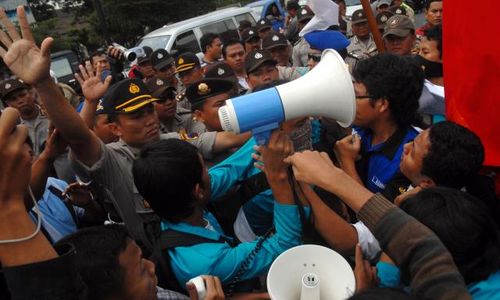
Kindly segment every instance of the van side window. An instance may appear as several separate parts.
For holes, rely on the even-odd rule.
[[[253,17],[248,13],[244,13],[246,14],[242,14],[235,16],[236,23],[237,21],[238,25],[241,21],[246,20],[251,22],[252,26],[255,26],[256,24],[256,23]]]
[[[233,21],[232,19],[226,19],[226,20],[213,23],[200,27],[202,34],[211,33],[215,33],[220,35],[221,37],[222,42],[226,42],[231,39],[239,39],[239,36],[237,32],[236,26]]]
[[[201,52],[201,49],[199,45],[196,37],[193,31],[187,31],[187,32],[180,34],[176,39],[172,47],[171,52],[170,54],[174,56],[179,55],[185,52],[189,51],[195,53]]]

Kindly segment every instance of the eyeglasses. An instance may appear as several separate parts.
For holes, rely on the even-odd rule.
[[[308,59],[311,60],[311,59],[316,62],[320,62],[321,60],[321,55],[312,54],[308,54]]]

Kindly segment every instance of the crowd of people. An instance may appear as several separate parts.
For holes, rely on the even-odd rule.
[[[284,28],[273,28],[270,18],[240,24],[240,40],[224,40],[218,33],[206,33],[199,39],[204,58],[188,51],[174,56],[165,50],[145,47],[129,73],[123,72],[123,52],[114,47],[96,51],[80,65],[76,78],[83,92],[78,95],[57,83],[50,71],[50,36],[37,45],[29,28],[23,6],[17,9],[20,31],[9,20],[4,11],[0,9],[0,22],[6,30],[0,32],[0,55],[13,76],[0,82],[0,95],[4,108],[0,117],[0,293],[2,299],[198,299],[197,288],[190,280],[201,275],[207,291],[205,299],[269,299],[263,279],[274,260],[284,251],[302,244],[319,244],[339,252],[352,265],[357,287],[349,299],[500,299],[500,208],[491,173],[483,172],[485,149],[476,133],[445,118],[442,33],[442,0],[427,0],[424,7],[426,24],[416,28],[414,8],[404,1],[373,0],[372,7],[386,52],[377,48],[365,10],[357,10],[348,19],[345,0],[332,1],[339,12],[329,28],[301,33],[316,14],[311,8],[289,0],[286,20],[274,8],[271,16],[284,24]],[[331,119],[305,115],[282,123],[265,145],[259,145],[249,132],[238,134],[223,131],[218,111],[228,99],[271,88],[300,78],[320,64],[324,49],[337,50],[352,75],[356,112],[352,126],[344,128]],[[316,101],[305,94],[304,101]]]

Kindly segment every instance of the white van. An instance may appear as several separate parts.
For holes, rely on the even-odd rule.
[[[220,35],[223,41],[231,39],[240,39],[238,31],[239,22],[243,20],[249,20],[254,26],[256,22],[252,15],[252,9],[248,7],[229,7],[200,16],[162,27],[146,35],[139,40],[137,46],[149,46],[154,50],[163,48],[169,52],[172,56],[176,56],[188,51],[195,53],[200,58],[203,56],[199,41],[203,34],[208,33],[215,33]]]

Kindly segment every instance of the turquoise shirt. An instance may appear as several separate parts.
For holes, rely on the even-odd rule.
[[[214,243],[204,243],[188,247],[178,247],[172,250],[167,250],[170,256],[172,269],[180,285],[184,286],[187,281],[194,277],[204,274],[218,276],[225,285],[235,276],[238,269],[255,247],[258,241],[243,243],[234,248],[228,243],[215,242],[221,238],[231,240],[224,233],[220,225],[211,213],[205,211],[204,218],[212,225],[213,230],[184,223],[175,224],[164,220],[160,223],[163,231],[168,229],[197,235],[214,240]],[[247,271],[243,273],[240,279],[245,280],[264,274],[277,256],[286,250],[301,243],[301,223],[297,205],[286,205],[275,203],[274,208],[274,222],[276,233],[264,241],[260,250],[248,265]],[[234,154],[208,171],[211,179],[212,200],[222,196],[235,184],[260,171],[252,166],[254,161],[251,156],[255,142],[252,138]]]
[[[475,283],[469,284],[467,287],[469,292],[474,300],[500,300],[500,271],[496,271],[498,272],[493,273],[485,280]],[[377,268],[377,275],[379,279],[379,287],[399,288],[401,284],[400,279],[400,271],[398,267],[384,262],[380,262],[376,264]]]

